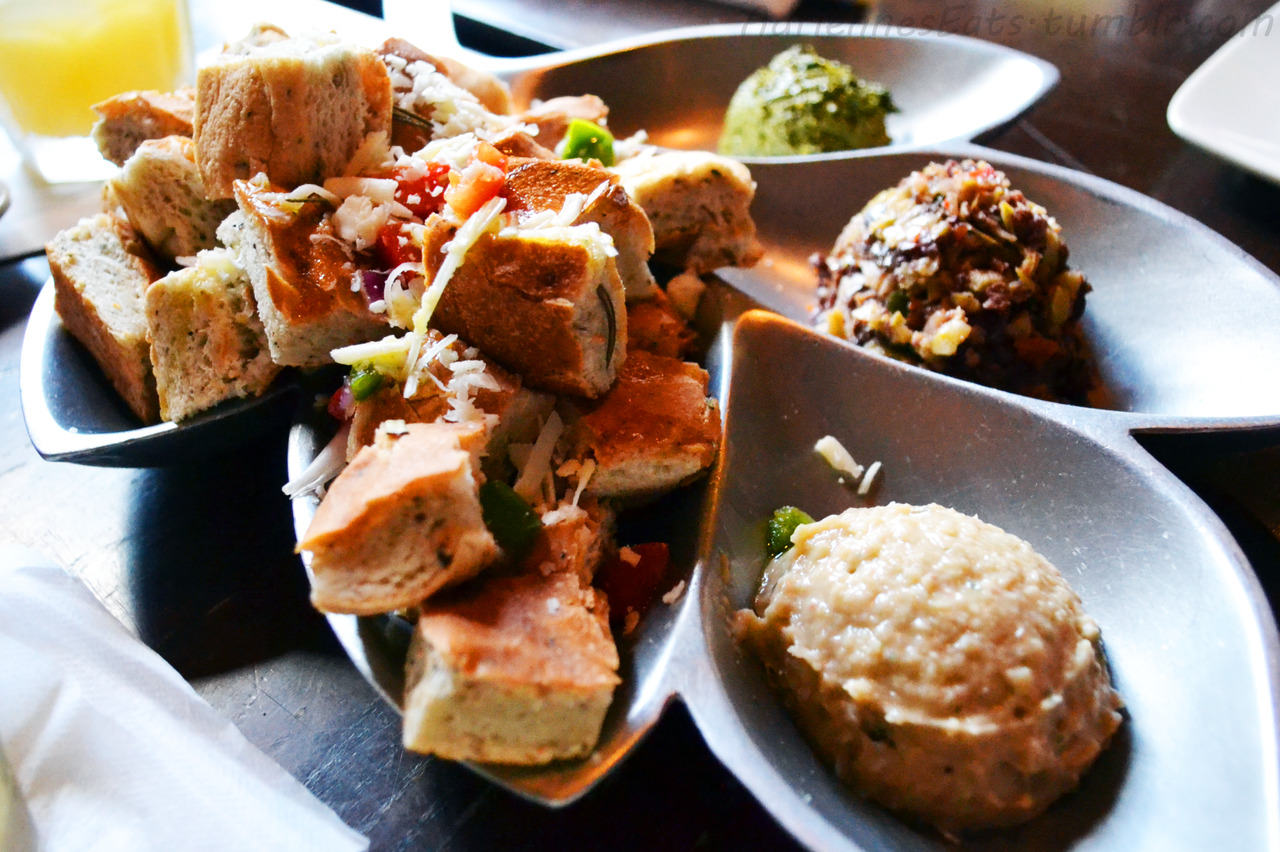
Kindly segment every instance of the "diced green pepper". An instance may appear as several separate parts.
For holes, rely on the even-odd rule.
[[[349,384],[353,399],[358,402],[366,399],[383,387],[384,377],[378,370],[367,368],[354,368],[349,377]]]
[[[891,312],[897,312],[905,317],[908,316],[910,309],[910,300],[906,292],[902,290],[895,290],[888,298],[886,304],[887,309]]]
[[[499,546],[514,560],[519,560],[532,548],[542,527],[540,517],[527,502],[506,483],[496,480],[489,480],[480,487],[479,494],[483,520]]]
[[[775,511],[767,524],[767,533],[766,548],[770,557],[777,557],[792,547],[791,539],[798,525],[813,523],[813,518],[802,510],[792,506],[785,506]]]
[[[562,159],[597,159],[606,167],[613,166],[615,161],[613,146],[614,138],[607,130],[589,121],[575,118],[570,123],[563,141],[561,155]]]

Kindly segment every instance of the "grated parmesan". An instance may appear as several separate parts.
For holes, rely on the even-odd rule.
[[[852,479],[858,479],[863,475],[864,467],[857,462],[843,445],[834,436],[826,435],[817,441],[814,446],[814,451],[824,458],[831,467],[837,471],[848,474]]]
[[[319,497],[323,496],[324,486],[341,472],[346,465],[346,451],[350,429],[350,423],[344,423],[330,441],[300,473],[285,484],[282,489],[285,495],[292,499],[313,494]]]
[[[857,490],[858,495],[864,495],[868,494],[872,486],[874,480],[881,468],[881,461],[874,461],[868,468]]]
[[[545,480],[551,473],[551,460],[555,447],[564,429],[564,425],[559,415],[553,411],[544,424],[520,472],[514,487],[515,492],[530,503],[544,503],[544,496],[540,492]]]

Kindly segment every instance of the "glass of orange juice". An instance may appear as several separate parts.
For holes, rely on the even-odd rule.
[[[90,106],[108,97],[131,90],[171,91],[192,81],[194,73],[186,0],[0,0],[0,120],[29,167],[49,183],[102,179],[114,168],[100,156],[88,135],[96,118]]]

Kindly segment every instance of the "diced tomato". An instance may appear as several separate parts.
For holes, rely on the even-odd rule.
[[[465,219],[475,212],[488,201],[500,194],[505,185],[505,172],[497,166],[475,159],[462,170],[458,182],[445,191],[446,201],[460,219]]]
[[[449,175],[450,169],[448,164],[433,162],[423,164],[422,170],[401,168],[395,170],[392,176],[397,180],[398,186],[395,194],[396,200],[412,211],[414,215],[423,220],[443,207],[444,203],[444,191],[450,184]]]
[[[345,381],[331,396],[327,405],[328,412],[335,420],[344,421],[351,418],[354,411],[355,402],[349,383]]]
[[[479,161],[495,167],[506,173],[508,163],[506,155],[489,142],[481,140],[478,144],[474,155],[475,159]]]
[[[376,240],[375,253],[381,268],[389,271],[402,263],[421,263],[421,247],[405,233],[400,222],[392,218],[381,230]]]
[[[595,584],[608,598],[611,622],[623,623],[629,610],[642,615],[649,609],[665,590],[664,585],[670,560],[668,544],[661,542],[630,545],[630,549],[639,556],[639,561],[633,565],[619,555],[601,566],[595,577]]]

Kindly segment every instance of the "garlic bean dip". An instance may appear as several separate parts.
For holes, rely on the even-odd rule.
[[[893,505],[853,509],[795,529],[792,548],[771,562],[753,610],[735,614],[738,637],[762,658],[809,740],[840,777],[870,799],[952,834],[1030,820],[1076,784],[1121,724],[1121,699],[1109,680],[1098,627],[1060,573],[1024,541],[974,517],[936,505]]]

